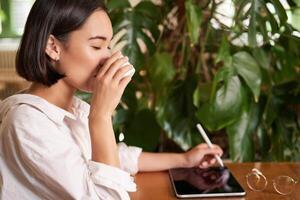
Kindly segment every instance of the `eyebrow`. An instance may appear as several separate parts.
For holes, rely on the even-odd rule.
[[[95,37],[90,37],[89,40],[99,39],[102,40],[107,41],[107,37],[103,36],[93,36]]]

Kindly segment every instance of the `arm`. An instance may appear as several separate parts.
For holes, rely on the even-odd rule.
[[[213,155],[217,155],[221,156],[223,153],[222,149],[218,145],[213,145],[213,148],[209,148],[206,144],[200,144],[190,150],[184,153],[149,153],[143,152],[139,158],[138,165],[139,171],[160,171],[169,169],[174,168],[179,168],[196,167],[205,168],[215,164],[216,160]]]
[[[166,170],[172,168],[178,168],[183,167],[185,166],[187,161],[186,160],[183,153],[154,153],[142,152],[139,158],[138,167],[140,172],[141,171],[161,171]]]
[[[114,166],[120,168],[120,163],[118,153],[117,145],[115,139],[111,118],[114,111],[119,102],[125,88],[131,79],[131,77],[127,77],[123,78],[123,75],[131,66],[128,65],[124,67],[120,68],[120,66],[124,65],[128,60],[128,58],[122,56],[120,52],[117,52],[105,62],[105,63],[100,69],[94,80],[94,89],[91,104],[89,119],[89,129],[91,137],[92,153],[92,160],[98,162]]]

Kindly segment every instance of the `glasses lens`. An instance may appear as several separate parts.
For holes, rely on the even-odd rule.
[[[295,187],[296,183],[294,179],[288,176],[278,176],[277,178],[273,180],[273,185],[276,191],[281,194],[283,195],[287,195],[293,192],[293,191]]]
[[[265,177],[262,174],[255,171],[253,171],[246,176],[247,180],[247,184],[250,189],[254,191],[261,191],[265,189],[267,185],[267,181]]]

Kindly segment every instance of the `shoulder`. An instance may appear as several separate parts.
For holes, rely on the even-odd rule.
[[[9,134],[18,135],[18,137],[25,137],[34,136],[38,137],[48,135],[46,133],[57,132],[58,128],[54,121],[46,114],[42,107],[38,107],[39,101],[28,101],[30,100],[22,97],[23,96],[12,97],[12,98],[8,99],[1,103],[1,107],[2,109],[0,119],[1,131],[5,134]]]
[[[46,115],[40,110],[39,109],[27,104],[21,104],[14,107],[7,113],[6,120],[2,122],[10,129],[10,130],[19,134],[27,134],[25,135],[39,134],[37,135],[43,134],[44,136],[49,132],[53,132],[53,130],[57,130],[57,125]]]

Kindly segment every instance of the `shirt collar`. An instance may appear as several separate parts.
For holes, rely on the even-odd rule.
[[[8,98],[7,101],[9,102],[9,106],[12,106],[20,104],[26,104],[31,106],[39,110],[45,114],[49,119],[58,124],[62,124],[64,120],[65,117],[74,120],[78,119],[75,115],[55,105],[50,103],[46,100],[38,96],[29,94],[17,94]],[[74,103],[74,98],[73,101]]]

